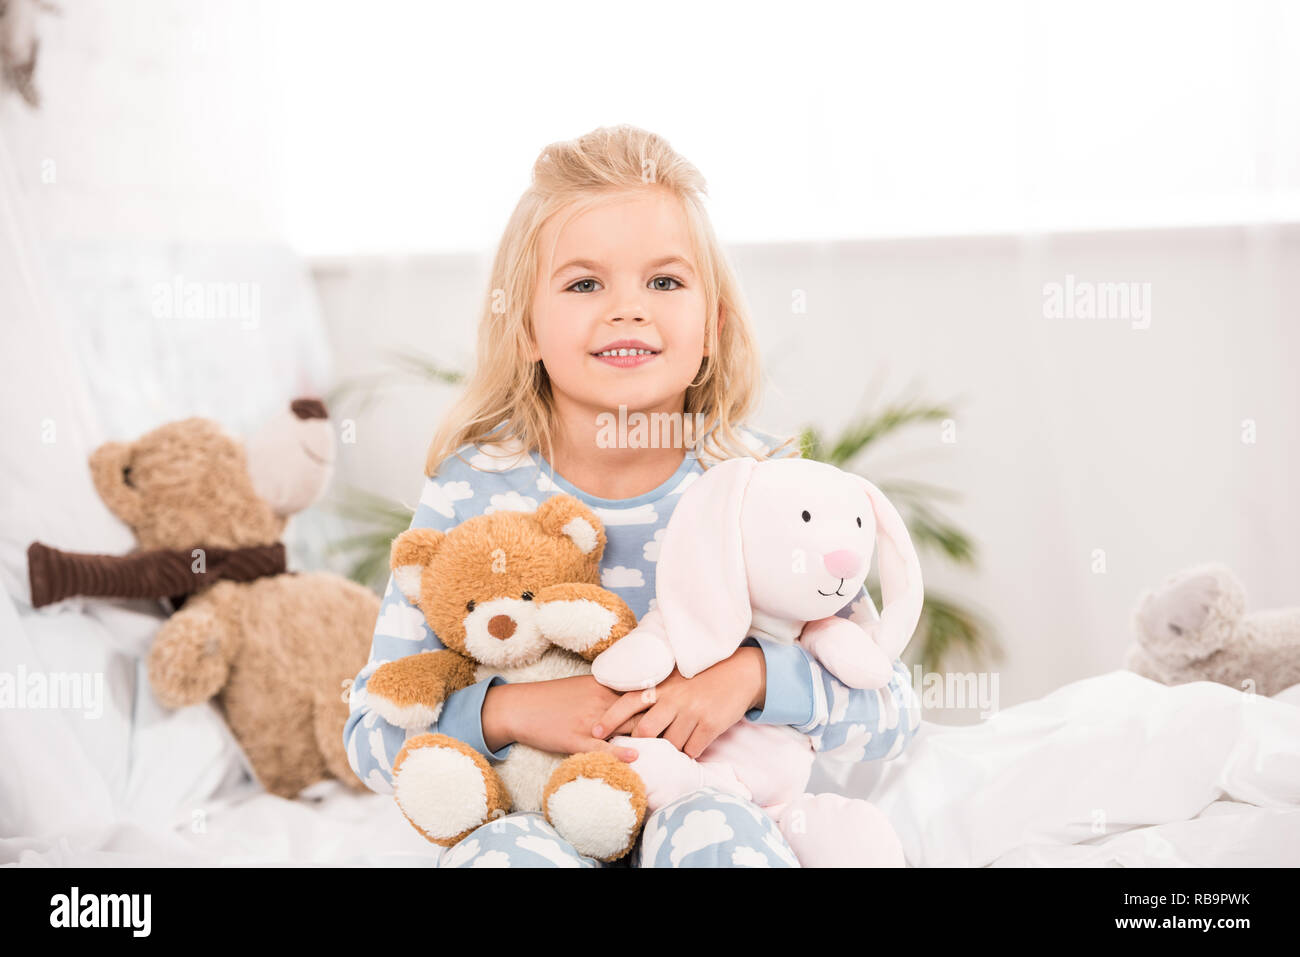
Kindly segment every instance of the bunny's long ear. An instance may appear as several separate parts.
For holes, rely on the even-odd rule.
[[[878,488],[864,478],[854,475],[864,488],[875,516],[878,568],[882,594],[882,607],[875,640],[890,660],[897,658],[908,644],[918,623],[922,609],[924,594],[920,567],[916,552],[905,525],[896,509]]]
[[[683,676],[690,678],[734,653],[746,636],[752,620],[741,535],[741,508],[745,490],[757,463],[751,458],[730,459],[708,469],[684,492],[669,521],[661,547],[656,576],[657,603],[678,668]]]

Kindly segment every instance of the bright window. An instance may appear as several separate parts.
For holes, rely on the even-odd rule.
[[[874,236],[1265,221],[1300,218],[1300,5],[1277,2],[1168,3],[710,4],[669,2],[652,4],[518,4],[288,3],[273,18],[270,48],[281,68],[286,213],[291,239],[306,253],[488,249],[496,241],[541,146],[603,124],[630,122],[661,133],[702,169],[710,183],[714,219],[725,241],[809,240]]]

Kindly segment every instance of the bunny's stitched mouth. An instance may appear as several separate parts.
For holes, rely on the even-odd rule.
[[[827,597],[833,596],[847,597],[840,592],[841,589],[846,579],[841,578],[835,591],[830,593],[824,592],[818,589],[818,593]]]
[[[334,464],[332,460],[327,460],[316,454],[309,448],[305,445],[300,443],[300,447],[307,457],[316,463],[323,466],[331,466]]]

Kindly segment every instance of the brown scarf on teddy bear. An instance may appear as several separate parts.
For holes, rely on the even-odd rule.
[[[194,571],[195,554],[193,549],[157,549],[138,552],[124,556],[70,552],[33,542],[27,551],[32,607],[37,608],[74,596],[126,598],[169,599],[172,611],[178,610],[189,595],[220,580],[243,582],[286,572],[286,557],[284,543],[238,548],[203,548],[204,571]]]

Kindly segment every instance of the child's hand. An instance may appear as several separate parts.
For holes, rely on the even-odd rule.
[[[626,727],[628,720],[643,712],[630,734],[635,737],[663,737],[691,758],[697,758],[720,735],[741,719],[750,708],[761,706],[765,699],[765,662],[761,649],[744,646],[729,658],[689,679],[684,678],[677,670],[652,690],[625,693],[603,713],[591,732],[595,739],[622,732],[609,729]]]
[[[617,746],[590,733],[593,724],[623,696],[606,688],[588,674],[568,678],[498,685],[489,689],[485,697],[482,712],[482,723],[485,742],[493,752],[513,741],[545,751],[569,754],[607,750],[626,763],[637,759],[637,752],[630,748]],[[631,730],[633,722],[625,719],[609,736]]]

